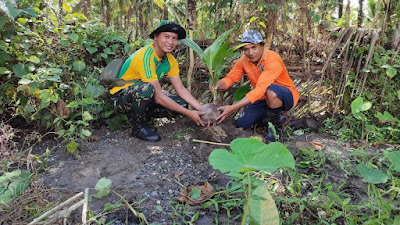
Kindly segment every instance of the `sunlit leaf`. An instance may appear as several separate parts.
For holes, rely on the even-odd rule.
[[[259,21],[259,25],[260,25],[265,28],[266,28],[266,24],[265,23],[261,21],[260,23]]]
[[[362,97],[358,97],[351,103],[351,107],[352,113],[354,116],[356,118],[360,120],[366,120],[365,116],[361,113],[361,112],[369,110],[372,106],[372,103],[368,101],[364,102],[363,98]]]
[[[71,153],[75,152],[76,151],[78,146],[76,142],[75,141],[71,141],[70,144],[67,145],[67,151]]]
[[[90,137],[92,133],[88,130],[86,129],[82,129],[81,133],[85,136],[88,137]]]
[[[28,60],[29,61],[35,63],[40,63],[40,59],[36,56],[33,55],[29,57]]]
[[[254,16],[250,18],[249,22],[251,23],[255,20],[259,18]]]
[[[69,13],[73,12],[72,11],[72,8],[69,3],[64,1],[62,5],[63,9]]]
[[[96,198],[100,198],[105,196],[109,194],[110,193],[110,189],[112,184],[112,180],[104,177],[97,182],[94,188],[99,192],[95,195]]]
[[[249,205],[250,213],[251,218],[258,224],[264,225],[268,224],[269,225],[280,225],[279,213],[274,200],[270,194],[266,186],[262,185],[254,190],[250,199]]]
[[[386,69],[386,74],[391,78],[392,78],[397,74],[397,70],[393,67],[390,67]]]
[[[162,9],[163,9],[163,6],[164,0],[153,0],[153,1],[156,5]]]
[[[0,75],[4,74],[8,74],[12,71],[10,71],[6,68],[4,67],[0,67]]]
[[[28,23],[26,22],[28,21],[24,18],[18,18],[17,21],[22,24]]]
[[[365,166],[360,164],[356,168],[366,182],[371,183],[376,183],[374,184],[381,183],[386,183],[388,179],[388,176],[380,170],[378,169],[369,168]]]
[[[83,112],[82,116],[83,120],[88,121],[92,120],[93,118],[91,114],[87,111],[86,111],[84,112]]]
[[[32,82],[30,79],[20,79],[18,82],[18,84],[22,85],[26,85]]]

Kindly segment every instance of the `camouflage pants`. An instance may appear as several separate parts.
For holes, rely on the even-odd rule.
[[[122,113],[130,114],[130,121],[146,121],[152,118],[160,118],[164,117],[173,118],[178,116],[179,114],[160,105],[155,102],[155,90],[153,85],[147,82],[143,82],[130,86],[112,95],[111,100],[115,110]],[[173,95],[169,97],[182,106],[187,108],[188,104],[184,100],[178,96]]]

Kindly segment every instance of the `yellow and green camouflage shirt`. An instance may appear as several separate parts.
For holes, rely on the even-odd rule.
[[[156,80],[160,80],[165,75],[172,77],[179,76],[179,67],[177,62],[173,55],[167,52],[163,59],[159,58],[154,48],[153,43],[140,49],[127,59],[120,70],[118,78],[126,80],[130,80],[139,79],[143,82],[147,82]],[[115,87],[110,90],[110,94],[114,94],[120,90],[124,89],[134,84],[135,83],[128,83],[123,86]]]

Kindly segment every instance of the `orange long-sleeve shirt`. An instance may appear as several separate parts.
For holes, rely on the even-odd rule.
[[[246,97],[253,103],[258,100],[266,99],[266,90],[271,84],[275,84],[287,87],[291,91],[293,98],[293,107],[296,105],[299,99],[299,92],[294,86],[293,82],[289,75],[281,57],[275,52],[265,49],[260,61],[257,66],[250,62],[246,56],[244,56],[238,60],[230,71],[225,78],[221,79],[226,85],[227,89],[234,83],[239,81],[243,75],[247,75],[253,88],[254,89],[246,94]]]

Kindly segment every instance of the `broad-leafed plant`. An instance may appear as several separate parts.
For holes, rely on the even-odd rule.
[[[259,171],[268,172],[273,172],[282,167],[294,168],[295,165],[293,156],[289,150],[282,144],[278,142],[273,142],[268,145],[254,138],[239,138],[232,141],[230,145],[233,152],[223,149],[216,149],[210,154],[209,159],[210,164],[216,169],[228,174],[233,180],[242,180],[243,188],[246,189],[246,204],[243,210],[242,224],[248,224],[249,220],[258,224],[279,224],[279,213],[276,207],[275,202],[264,182],[255,182],[256,179],[250,177]]]
[[[194,42],[188,38],[180,40],[180,42],[193,49],[201,58],[203,62],[206,66],[209,72],[210,82],[213,86],[217,83],[221,76],[222,72],[227,66],[223,64],[225,58],[232,55],[235,50],[243,46],[245,44],[241,44],[237,46],[230,48],[231,42],[230,40],[226,40],[231,33],[235,29],[233,28],[220,35],[209,47],[207,47],[204,51]],[[217,97],[216,89],[213,94],[213,102],[215,102]]]

